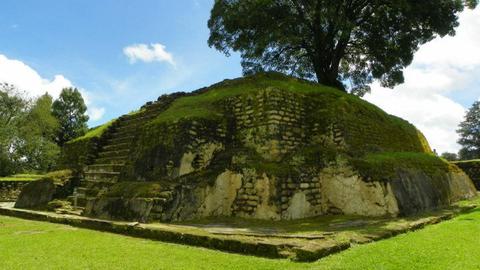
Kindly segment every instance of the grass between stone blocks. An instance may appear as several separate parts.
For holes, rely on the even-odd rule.
[[[478,269],[480,265],[480,238],[478,234],[480,227],[480,209],[478,208],[436,225],[429,226],[421,230],[400,235],[393,238],[355,247],[341,253],[327,257],[313,263],[298,263],[287,260],[268,259],[232,254],[200,248],[171,244],[76,228],[68,226],[32,221],[0,216],[0,269],[7,269]],[[473,203],[478,205],[480,200],[476,199]]]

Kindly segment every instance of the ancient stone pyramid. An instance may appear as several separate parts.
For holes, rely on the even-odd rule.
[[[120,118],[92,131],[84,137],[68,143],[63,152],[64,165],[82,172],[84,176],[78,189],[87,215],[104,218],[149,221],[153,220],[172,221],[222,216],[232,216],[273,220],[302,218],[330,214],[364,215],[368,216],[405,215],[448,205],[457,200],[473,196],[475,192],[472,182],[459,168],[435,156],[421,132],[408,122],[387,114],[377,107],[357,97],[326,87],[274,73],[268,73],[223,82],[188,94],[180,93],[160,97],[158,101],[146,104],[140,111]]]

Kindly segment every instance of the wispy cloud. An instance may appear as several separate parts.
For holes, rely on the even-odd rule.
[[[145,44],[135,44],[124,48],[123,52],[128,58],[131,63],[135,63],[138,61],[149,63],[154,62],[166,62],[175,67],[175,62],[172,53],[168,52],[165,45],[158,43],[154,43],[149,45]]]

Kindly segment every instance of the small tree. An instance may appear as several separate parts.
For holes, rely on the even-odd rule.
[[[88,129],[87,122],[89,118],[86,114],[87,108],[79,91],[75,88],[66,88],[62,90],[59,98],[53,103],[52,109],[53,114],[57,119],[60,125],[56,140],[59,145],[62,146],[68,141],[85,134]]]
[[[209,45],[227,54],[232,50],[241,53],[243,70],[245,74],[266,70],[283,72],[309,79],[315,78],[320,83],[342,89],[346,88],[343,83],[347,80],[352,91],[361,94],[369,90],[368,85],[377,78],[383,86],[391,87],[404,82],[403,69],[412,62],[414,54],[420,46],[438,36],[453,35],[458,24],[458,14],[467,6],[474,8],[479,0],[403,0],[399,1],[375,0],[216,0],[208,24],[210,31]]]
[[[460,136],[458,143],[463,146],[460,152],[460,159],[469,159],[480,158],[480,101],[476,101],[472,106],[467,113],[464,120],[460,125],[460,127],[457,131]]]

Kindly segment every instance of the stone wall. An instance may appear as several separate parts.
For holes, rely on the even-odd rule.
[[[12,202],[16,201],[22,189],[25,185],[29,183],[29,181],[0,181],[0,202]]]
[[[310,107],[304,95],[297,95],[286,91],[282,91],[274,88],[268,88],[253,94],[232,98],[228,104],[229,108],[233,110],[235,129],[238,130],[236,139],[246,146],[256,150],[261,156],[267,160],[278,161],[285,155],[307,142],[307,111]]]
[[[459,167],[471,178],[475,185],[478,191],[479,189],[480,191],[480,160],[471,160],[473,161],[468,161],[452,162],[455,164]]]

